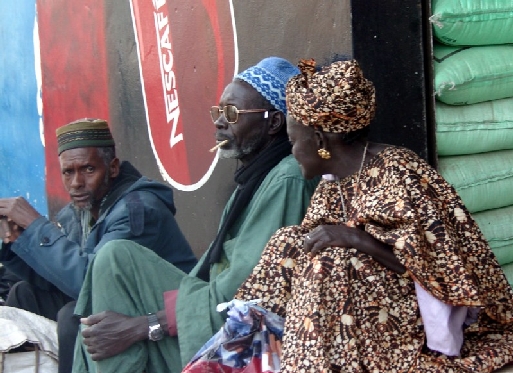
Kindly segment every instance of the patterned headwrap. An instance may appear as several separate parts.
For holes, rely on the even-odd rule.
[[[101,119],[84,118],[70,123],[61,127],[56,130],[58,146],[58,155],[60,155],[63,151],[76,148],[89,147],[104,147],[115,146],[115,143],[106,121]]]
[[[259,62],[257,65],[251,67],[236,75],[234,79],[239,79],[248,83],[260,93],[264,97],[277,109],[281,111],[286,115],[287,113],[287,108],[285,100],[285,87],[288,81],[291,77],[300,73],[299,69],[283,58],[275,57],[268,57]]]
[[[342,61],[335,62],[328,66],[323,67],[320,71],[316,71],[314,60],[301,60],[299,64],[301,74],[290,79],[286,89],[286,101],[289,114],[296,120],[304,125],[313,126],[325,132],[338,133],[348,133],[368,126],[375,113],[375,91],[373,83],[364,78],[362,70],[356,60]]]

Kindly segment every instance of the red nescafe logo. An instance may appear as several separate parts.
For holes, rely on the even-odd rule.
[[[208,151],[215,143],[214,133],[215,129],[210,118],[209,108],[217,103],[224,88],[232,79],[237,69],[232,1],[224,0],[155,0],[151,1],[131,0],[132,17],[134,24],[148,128],[152,147],[161,173],[164,179],[177,189],[185,191],[191,191],[199,188],[207,181],[215,166],[217,159],[216,154]]]

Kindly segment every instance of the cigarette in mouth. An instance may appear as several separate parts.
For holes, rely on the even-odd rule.
[[[229,140],[225,140],[221,142],[217,144],[217,145],[210,149],[210,152],[214,152],[215,151],[221,147],[229,142]]]

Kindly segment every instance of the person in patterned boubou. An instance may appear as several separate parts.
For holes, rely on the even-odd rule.
[[[237,292],[236,299],[262,299],[261,306],[286,317],[281,372],[490,372],[513,361],[513,292],[481,232],[453,187],[447,183],[439,173],[413,152],[405,148],[366,141],[368,128],[375,111],[375,91],[372,83],[365,78],[356,60],[338,61],[319,70],[313,60],[300,61],[301,73],[290,80],[287,86],[287,129],[293,152],[306,178],[323,175],[301,225],[279,229],[270,239],[259,263]]]

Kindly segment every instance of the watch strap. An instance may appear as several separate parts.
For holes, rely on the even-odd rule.
[[[150,327],[153,326],[158,325],[160,326],[157,315],[154,313],[149,313],[147,316],[149,325]]]

